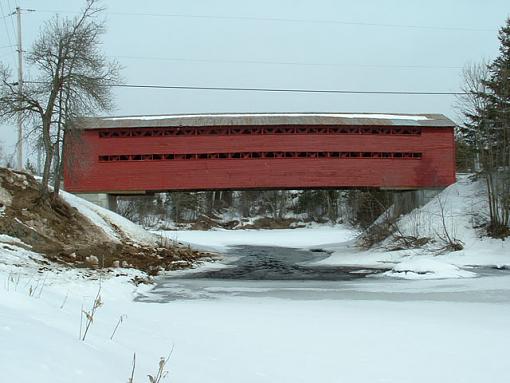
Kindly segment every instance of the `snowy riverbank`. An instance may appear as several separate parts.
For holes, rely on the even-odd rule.
[[[222,252],[228,247],[241,245],[264,246],[277,246],[293,248],[321,248],[331,253],[330,257],[316,262],[322,266],[358,266],[370,268],[394,268],[385,276],[408,279],[438,279],[476,277],[476,267],[510,268],[510,241],[484,237],[481,230],[474,228],[476,223],[485,219],[483,215],[485,201],[483,185],[464,176],[455,184],[446,189],[426,205],[400,218],[397,224],[401,235],[406,235],[415,238],[428,238],[428,244],[418,248],[390,249],[395,247],[390,237],[374,248],[363,251],[354,240],[359,233],[347,226],[329,226],[318,225],[309,228],[282,230],[252,230],[232,231],[224,230],[202,231],[176,231],[160,232],[165,236],[202,248]],[[445,235],[462,244],[462,249],[454,252],[442,250]]]
[[[155,372],[159,358],[173,350],[168,366],[170,373],[166,381],[198,383],[209,382],[268,382],[367,382],[381,381],[428,383],[432,381],[505,382],[510,379],[505,352],[510,339],[510,276],[498,276],[453,281],[362,281],[314,286],[314,299],[304,293],[311,290],[305,285],[286,286],[290,298],[275,298],[272,291],[280,291],[284,287],[270,288],[250,298],[250,291],[260,291],[257,283],[224,289],[222,296],[202,296],[198,299],[169,301],[165,303],[145,303],[133,301],[135,290],[125,277],[105,279],[100,290],[103,306],[98,309],[86,340],[79,341],[81,309],[89,310],[98,290],[99,282],[80,278],[67,272],[24,275],[2,273],[0,277],[0,338],[5,346],[0,349],[0,368],[2,379],[19,382],[66,383],[98,382],[125,383],[130,375],[132,356],[136,353],[135,382],[147,382],[146,375]],[[114,336],[110,338],[122,314],[124,319]],[[137,292],[146,293],[148,287],[140,287]],[[28,287],[38,286],[32,295]],[[332,288],[340,297],[331,296]]]
[[[510,272],[492,267],[510,265],[508,242],[479,237],[469,222],[467,197],[477,190],[470,183],[460,184],[445,191],[451,194],[447,224],[464,244],[464,250],[452,253],[439,253],[432,248],[390,251],[383,246],[365,252],[354,246],[355,231],[343,226],[332,227],[320,226],[292,230],[188,231],[159,233],[172,239],[221,252],[235,245],[327,249],[332,254],[314,265],[353,265],[393,269],[383,275],[343,281],[282,281],[200,280],[186,279],[186,273],[169,273],[182,279],[159,279],[156,286],[132,284],[133,278],[142,275],[139,271],[118,268],[105,272],[64,268],[49,264],[14,238],[0,235],[0,340],[5,347],[0,348],[0,380],[24,383],[79,383],[98,382],[125,383],[131,374],[133,354],[137,353],[134,382],[147,382],[147,375],[156,373],[160,357],[170,354],[167,382],[269,383],[306,382],[335,383],[341,381],[365,383],[380,381],[424,383],[458,381],[473,383],[484,381],[502,383],[510,380],[505,351],[510,340]],[[85,327],[83,311],[89,311],[99,293],[101,302],[85,340],[78,339]],[[422,231],[433,226],[433,218],[424,218],[425,228],[415,226],[417,220],[403,217],[402,230]],[[421,217],[436,216],[435,204],[430,204],[416,212]],[[86,205],[109,222],[118,218],[97,208]],[[140,227],[124,229],[135,237]],[[222,267],[221,261],[211,266]]]

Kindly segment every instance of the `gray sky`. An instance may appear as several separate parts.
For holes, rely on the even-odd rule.
[[[510,13],[509,0],[361,0],[353,1],[313,0],[264,0],[250,1],[228,0],[152,0],[148,1],[104,0],[108,30],[104,40],[104,51],[124,65],[123,75],[126,83],[173,85],[320,89],[426,91],[458,91],[460,86],[462,68],[465,64],[495,57],[498,48],[497,31]],[[155,114],[199,112],[261,112],[300,111],[442,113],[455,119],[454,96],[348,95],[200,91],[190,90],[120,89],[115,91],[117,108],[113,114]],[[38,1],[0,0],[4,16],[17,5],[38,11],[23,15],[23,42],[26,48],[30,46],[43,22],[57,11],[63,16],[71,16],[81,8],[83,0],[50,0]],[[14,18],[0,19],[0,47],[14,43]],[[0,126],[0,138],[7,151],[12,151],[16,136],[15,126],[11,125]],[[14,48],[0,48],[0,61],[16,68]]]

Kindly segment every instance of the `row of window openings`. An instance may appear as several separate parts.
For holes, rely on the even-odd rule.
[[[421,128],[417,127],[362,127],[326,126],[316,127],[312,126],[306,127],[293,126],[291,127],[180,127],[158,128],[126,129],[120,129],[100,130],[98,133],[100,138],[144,137],[161,136],[184,136],[207,135],[253,135],[276,134],[355,134],[378,135],[421,135]]]
[[[149,154],[127,155],[103,155],[99,156],[99,162],[128,161],[143,161],[172,160],[229,159],[261,159],[284,158],[354,158],[377,159],[422,159],[422,153],[414,152],[238,152],[236,153],[204,153],[182,154]]]

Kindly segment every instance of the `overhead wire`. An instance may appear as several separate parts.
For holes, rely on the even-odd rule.
[[[147,89],[199,90],[212,91],[230,91],[288,93],[313,93],[334,94],[411,95],[434,95],[438,96],[449,95],[461,95],[465,92],[423,91],[373,91],[330,89],[275,88],[265,87],[261,88],[253,87],[200,86],[170,85],[138,84],[110,84],[109,86],[120,88]],[[111,15],[134,16],[169,17],[198,18],[229,20],[243,20],[285,22],[322,23],[328,23],[365,26],[371,26],[405,28],[444,29],[448,30],[493,31],[492,29],[416,25],[346,22],[335,20],[320,20],[239,16],[222,16],[178,14],[165,14],[125,12],[106,12]],[[235,63],[316,66],[349,66],[349,64],[333,63],[308,63],[289,61],[240,60],[189,59],[185,58],[176,58],[129,56],[115,56],[120,58],[153,60],[199,62]],[[449,66],[405,65],[371,65],[364,64],[351,66],[410,68],[428,68],[459,69],[462,67]],[[68,11],[41,9],[35,9],[39,12],[64,13],[77,13]]]
[[[289,88],[250,87],[236,87],[214,86],[198,86],[176,85],[133,84],[112,83],[103,85],[104,86],[119,88],[152,89],[194,90],[221,91],[265,92],[282,93],[300,93],[345,94],[385,95],[435,95],[439,96],[448,95],[466,95],[466,92],[454,91],[399,91],[391,90],[387,91],[383,90],[368,91],[362,90],[323,89]],[[29,81],[24,83],[45,84],[44,82],[38,81]]]
[[[11,53],[14,54],[15,54],[15,52],[12,48],[14,45],[11,39],[11,37],[8,25],[7,26],[6,18],[10,16],[11,16],[8,12],[7,15],[4,11],[4,6],[2,5],[2,1],[0,1],[0,11],[2,15],[2,18],[5,29],[8,42],[10,47],[11,47]],[[15,38],[15,33],[14,36]]]
[[[245,87],[226,87],[204,86],[191,86],[169,85],[158,85],[136,84],[111,84],[112,87],[137,88],[160,89],[191,90],[231,91],[271,92],[276,93],[312,93],[335,94],[361,94],[374,95],[378,94],[383,95],[462,95],[467,94],[464,92],[429,91],[373,91],[351,90],[327,89],[315,89],[293,88],[267,88]]]
[[[16,34],[16,26],[15,28],[13,17],[10,17],[11,25],[13,31],[13,35],[15,38]],[[13,12],[14,12],[15,7],[14,9],[11,5],[11,4],[10,0],[7,0],[8,5],[9,9],[13,10]],[[12,16],[14,13],[10,13],[9,15]]]
[[[183,62],[198,63],[238,64],[252,64],[275,65],[304,66],[335,67],[352,67],[375,68],[390,68],[413,69],[462,69],[462,66],[443,66],[421,65],[403,65],[381,64],[360,64],[338,63],[301,62],[295,61],[278,61],[256,60],[242,60],[220,59],[210,59],[171,57],[132,56],[132,55],[117,55],[108,57],[113,58],[120,58],[134,60],[161,61]]]
[[[262,21],[275,22],[298,23],[325,24],[334,24],[358,26],[373,27],[396,28],[448,30],[455,31],[488,32],[494,32],[495,28],[477,28],[457,26],[441,26],[425,25],[403,24],[376,23],[360,22],[352,22],[328,19],[313,19],[291,18],[269,17],[247,16],[240,16],[210,15],[157,13],[131,12],[123,12],[107,11],[106,14],[111,15],[140,17],[138,16],[151,17],[186,18],[203,19],[230,20],[249,21]],[[63,10],[37,9],[35,11],[46,13],[65,13],[76,14],[79,12]]]

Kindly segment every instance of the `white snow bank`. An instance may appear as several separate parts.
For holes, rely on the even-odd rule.
[[[467,177],[460,177],[458,182],[447,188],[426,205],[402,217],[398,223],[399,228],[403,235],[434,238],[436,242],[419,249],[412,249],[396,251],[387,251],[386,246],[390,247],[391,238],[384,242],[380,248],[364,251],[357,249],[354,243],[334,244],[324,247],[334,253],[328,258],[317,263],[323,265],[362,265],[368,267],[392,267],[404,261],[403,268],[411,265],[405,265],[411,255],[413,259],[419,258],[427,261],[444,263],[454,267],[475,266],[510,266],[510,242],[481,236],[483,235],[473,227],[485,219],[486,203],[484,185],[478,181],[473,182]],[[446,233],[453,239],[463,243],[463,250],[454,252],[446,253],[440,249],[446,244],[439,237],[445,237]],[[440,272],[427,274],[431,276],[435,275],[440,278],[447,277],[463,277],[469,275],[464,271],[450,269],[449,275],[445,269]]]
[[[472,181],[467,177],[460,177],[457,182],[444,190],[424,206],[409,213],[399,219],[398,226],[402,234],[417,237],[429,237],[438,240],[447,236],[464,242],[468,247],[480,241],[480,234],[472,228],[478,221],[487,219],[487,204],[485,194],[485,185],[480,181]]]
[[[171,115],[151,115],[108,117],[102,118],[105,120],[150,120],[171,119],[194,118],[201,117],[208,118],[212,117],[225,118],[248,117],[326,117],[347,118],[386,119],[394,119],[403,120],[422,121],[429,120],[427,116],[413,115],[389,114],[363,113],[230,113],[226,114],[193,114]]]
[[[215,251],[222,251],[231,246],[241,245],[262,246],[274,246],[294,248],[301,248],[317,246],[328,243],[335,243],[347,241],[352,239],[356,236],[357,232],[352,229],[341,226],[327,227],[323,227],[317,228],[304,228],[269,230],[221,230],[199,231],[187,230],[189,231],[165,231],[157,232],[171,239],[181,242],[190,244],[195,247]]]
[[[0,243],[4,243],[17,245],[21,245],[27,247],[32,247],[26,244],[18,238],[10,236],[6,234],[0,234]]]
[[[67,202],[78,210],[82,214],[99,227],[113,240],[119,242],[123,235],[132,241],[138,243],[152,245],[157,242],[157,236],[147,231],[140,226],[125,218],[107,209],[101,207],[72,194],[62,191],[59,195]],[[118,229],[122,232],[120,233],[115,229]]]
[[[28,245],[24,244],[16,238],[14,238],[4,235],[2,235],[0,239],[0,272],[5,271],[10,272],[13,268],[20,269],[23,273],[28,269],[32,269],[37,268],[44,259],[42,255],[26,249],[23,247],[28,247]],[[22,247],[17,245],[22,245]]]
[[[98,281],[65,281],[41,280],[36,294],[29,295],[29,286],[36,286],[36,280],[23,279],[7,288],[0,288],[0,365],[2,382],[36,383],[83,383],[98,382],[125,383],[131,374],[133,353],[137,353],[134,382],[148,382],[147,374],[155,374],[160,356],[166,356],[174,348],[168,364],[169,376],[163,382],[280,383],[327,382],[368,383],[385,381],[396,383],[462,382],[469,383],[510,381],[507,352],[510,341],[508,291],[509,277],[491,279],[477,291],[477,287],[484,279],[465,279],[458,294],[443,295],[445,288],[436,281],[408,281],[404,284],[393,281],[372,281],[378,290],[389,289],[379,295],[367,294],[354,283],[346,286],[361,299],[332,300],[326,296],[311,300],[300,299],[298,293],[291,299],[278,299],[260,295],[255,298],[232,295],[215,299],[176,300],[161,304],[132,302],[133,287],[120,278],[103,281],[101,296],[104,303],[97,311],[85,343],[78,339],[81,309],[89,309],[98,290]],[[482,301],[485,294],[503,300],[499,303]],[[394,292],[395,287],[417,286],[402,293]],[[114,337],[110,339],[121,314],[124,318]],[[6,273],[0,273],[0,286],[6,286]],[[476,294],[475,302],[461,299]],[[460,301],[450,301],[452,296],[458,296]]]
[[[391,270],[383,274],[387,276],[408,279],[437,279],[460,278],[466,278],[475,277],[477,274],[461,269],[454,265],[436,260],[425,258],[416,258],[401,262],[394,266]]]

